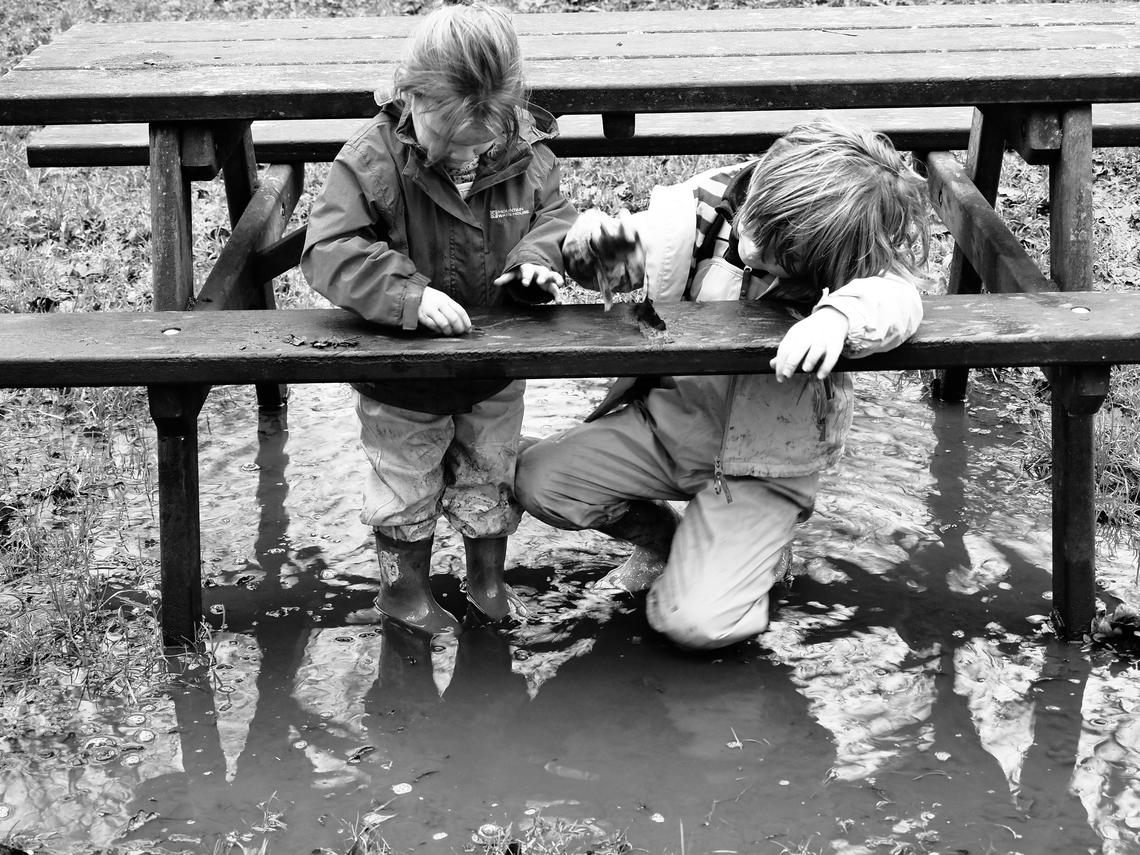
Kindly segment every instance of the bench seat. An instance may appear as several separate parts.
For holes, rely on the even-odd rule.
[[[757,111],[732,113],[685,113],[641,115],[636,118],[636,135],[623,140],[605,137],[600,115],[567,115],[558,119],[561,135],[551,146],[561,157],[751,153],[762,151],[808,113],[801,111]],[[31,167],[136,166],[148,164],[148,129],[142,124],[106,125],[54,125],[32,132],[27,141],[27,160]],[[972,117],[972,107],[936,107],[868,110],[833,110],[830,114],[849,118],[887,133],[901,150],[955,150],[967,148]],[[329,162],[362,120],[355,119],[329,120],[272,120],[253,122],[252,131],[258,159],[264,163]],[[1097,104],[1093,111],[1093,143],[1099,147],[1140,145],[1140,104]]]
[[[609,313],[596,304],[472,311],[473,332],[460,338],[398,333],[368,323],[341,309],[65,313],[0,315],[0,373],[5,387],[118,386],[169,384],[249,384],[271,382],[345,382],[384,379],[423,379],[477,377],[568,377],[637,374],[764,372],[791,320],[787,315],[761,303],[727,302],[666,304],[656,307],[667,328],[663,338],[642,332],[630,303],[617,303]],[[934,369],[947,367],[1093,365],[1140,363],[1140,342],[1133,319],[1140,317],[1140,292],[1043,292],[1027,294],[946,295],[924,297],[924,322],[910,341],[887,353],[842,361],[836,370]],[[27,341],[53,341],[52,348],[27,348]]]

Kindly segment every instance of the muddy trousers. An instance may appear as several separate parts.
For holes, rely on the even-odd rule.
[[[689,500],[676,532],[665,571],[652,586],[647,597],[647,618],[653,627],[684,647],[715,648],[753,637],[767,628],[769,597],[783,550],[791,538],[794,525],[809,515],[819,482],[819,474],[779,479],[725,478],[731,503],[714,482],[712,462],[719,450],[717,438],[710,439],[707,470],[679,467],[656,440],[652,426],[638,407],[628,407],[526,447],[520,454],[516,475],[516,495],[525,510],[548,524],[567,530],[606,527],[624,514],[632,500]]]
[[[433,535],[438,517],[443,514],[458,532],[469,538],[498,538],[515,532],[521,515],[512,491],[523,412],[524,381],[515,381],[492,397],[476,404],[470,413],[443,415],[422,413],[380,403],[358,393],[356,411],[361,423],[361,441],[370,465],[365,481],[361,522],[396,541],[419,541]]]

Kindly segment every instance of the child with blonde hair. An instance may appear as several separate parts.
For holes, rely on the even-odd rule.
[[[405,56],[395,74],[392,95],[340,151],[312,208],[300,266],[312,287],[332,302],[378,324],[408,330],[420,327],[440,335],[462,335],[472,327],[467,308],[553,300],[562,281],[561,242],[577,213],[561,193],[558,165],[546,142],[558,133],[552,116],[527,102],[519,42],[507,13],[495,7],[474,3],[442,7],[425,16],[409,39]],[[361,520],[373,528],[381,573],[375,610],[407,627],[430,633],[459,632],[460,622],[435,600],[428,585],[435,526],[442,514],[465,539],[468,610],[478,618],[499,621],[510,613],[513,596],[503,579],[507,536],[516,529],[520,514],[512,489],[523,405],[524,381],[448,381],[355,383],[363,447],[369,462]]]
[[[928,249],[925,185],[883,135],[827,119],[794,127],[760,159],[699,175],[680,185],[654,188],[647,211],[615,217],[585,211],[564,242],[566,269],[579,283],[621,288],[637,286],[643,270],[648,296],[654,300],[764,300],[799,318],[782,340],[767,373],[620,380],[588,422],[528,447],[519,458],[515,489],[525,509],[548,524],[567,529],[592,528],[637,545],[634,553],[658,560],[647,599],[649,624],[686,647],[715,649],[756,635],[767,628],[769,593],[783,567],[794,524],[810,515],[822,470],[838,462],[852,418],[853,392],[850,376],[830,373],[840,356],[858,357],[890,349],[914,333],[923,314],[917,280]],[[668,502],[688,501],[679,519]]]

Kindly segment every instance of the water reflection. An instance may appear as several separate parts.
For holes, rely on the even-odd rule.
[[[345,616],[369,604],[376,588],[371,546],[356,520],[357,447],[350,399],[337,387],[298,387],[285,422],[253,425],[255,408],[242,392],[211,401],[203,453],[206,598],[214,631],[205,656],[174,659],[180,688],[146,710],[91,704],[74,734],[51,739],[16,734],[0,744],[0,835],[17,830],[57,833],[55,851],[212,852],[223,841],[269,842],[271,852],[345,851],[354,825],[370,824],[398,851],[462,851],[482,824],[509,825],[536,815],[573,818],[600,832],[622,831],[645,852],[779,852],[781,847],[852,853],[884,851],[1100,852],[1110,855],[1139,851],[1140,682],[1125,663],[1055,642],[1041,624],[1050,604],[1048,514],[1011,470],[1001,401],[932,409],[916,384],[893,387],[879,380],[858,420],[847,461],[795,542],[798,571],[762,641],[703,656],[679,653],[646,626],[642,598],[592,590],[589,583],[622,558],[622,550],[603,537],[557,532],[528,519],[510,544],[508,578],[532,609],[532,621],[506,632],[475,630],[450,643],[428,642],[387,626],[347,626]],[[528,399],[528,433],[549,433],[587,410],[596,384],[534,384]],[[462,541],[441,525],[432,576],[440,602],[459,612]]]

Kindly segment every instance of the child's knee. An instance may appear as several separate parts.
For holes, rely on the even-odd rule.
[[[515,471],[514,491],[517,500],[525,510],[532,513],[545,507],[550,504],[550,480],[549,473],[551,466],[550,455],[544,442],[524,438],[520,442]]]
[[[580,512],[579,504],[572,495],[567,483],[567,473],[574,470],[557,442],[546,440],[521,444],[516,463],[514,489],[515,498],[523,510],[547,524],[561,528],[579,528],[588,527],[579,523]]]
[[[655,585],[647,595],[646,610],[649,625],[680,646],[692,649],[713,649],[727,646],[752,638],[765,630],[769,621],[768,610],[769,598],[767,592],[751,603],[728,603],[722,600],[704,599],[673,600],[664,594],[660,585]]]

